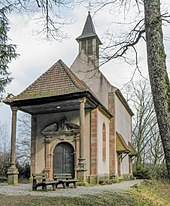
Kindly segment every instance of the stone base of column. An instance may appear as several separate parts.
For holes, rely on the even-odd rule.
[[[94,185],[98,184],[99,182],[98,176],[96,175],[90,175],[89,178],[89,182]]]
[[[85,159],[81,158],[79,160],[77,172],[77,179],[79,180],[78,185],[85,186],[86,186],[87,182],[86,183],[86,178],[85,174],[86,170],[84,162]]]
[[[11,167],[9,168],[7,173],[8,177],[8,184],[11,185],[17,186],[18,184],[18,174],[19,174],[18,170],[15,165],[11,165],[13,166],[9,166]]]

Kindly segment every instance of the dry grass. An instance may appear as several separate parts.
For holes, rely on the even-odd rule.
[[[136,188],[131,191],[131,195],[139,199],[139,201],[144,200],[145,200],[149,201],[151,205],[158,206],[170,206],[170,184],[166,183],[167,182],[162,182],[154,180],[145,180],[140,187]]]
[[[144,181],[141,186],[137,187],[135,187],[131,190],[126,192],[116,192],[118,193],[112,192],[103,193],[103,195],[93,196],[86,196],[77,198],[57,197],[50,197],[18,196],[8,196],[0,195],[0,206],[56,206],[162,206],[166,206],[170,205],[170,185],[168,184],[163,183],[155,181]]]

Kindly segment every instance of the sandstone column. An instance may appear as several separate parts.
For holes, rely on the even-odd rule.
[[[80,154],[78,166],[78,178],[80,182],[85,182],[85,174],[86,168],[85,170],[85,165],[84,160],[85,162],[84,154],[84,150],[85,144],[84,146],[85,130],[85,108],[86,98],[84,98],[80,100]]]
[[[36,143],[37,129],[37,115],[32,115],[31,124],[31,176],[32,178],[32,174],[35,173],[36,173],[36,164],[37,166],[36,157],[36,147],[37,141]]]
[[[74,167],[75,171],[77,171],[78,167],[78,157],[79,159],[78,152],[78,144],[79,138],[77,134],[76,133],[74,138],[75,144],[75,148],[74,155],[74,159],[75,169]],[[75,173],[75,177],[77,180],[77,173]]]
[[[113,176],[117,174],[116,161],[117,163],[116,152],[116,138],[115,121],[115,99],[114,94],[113,92],[109,92],[108,99],[109,104],[108,107],[109,111],[112,115],[113,116],[110,121],[109,136],[109,154],[110,152],[109,159],[109,163],[110,173],[111,177],[113,174]]]
[[[11,151],[10,164],[10,168],[8,170],[8,184],[13,185],[18,185],[18,169],[16,167],[16,132],[17,116],[17,112],[18,108],[14,107],[11,107],[12,113],[12,119],[11,136]]]
[[[91,137],[90,148],[91,146],[90,151],[90,159],[91,157],[90,162],[90,183],[96,183],[94,184],[98,183],[98,179],[97,174],[98,173],[97,168],[98,167],[97,162],[97,157],[98,149],[97,144],[98,146],[97,133],[98,115],[97,108],[91,111]]]
[[[47,174],[49,179],[50,177],[51,179],[51,174],[52,176],[51,171],[51,161],[50,146],[50,137],[46,137],[45,140],[45,171]]]

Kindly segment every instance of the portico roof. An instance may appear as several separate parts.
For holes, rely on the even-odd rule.
[[[63,112],[70,111],[79,110],[79,100],[85,96],[87,100],[86,105],[86,109],[94,108],[100,105],[99,109],[103,111],[110,119],[112,115],[110,113],[98,100],[85,83],[78,78],[63,62],[62,60],[59,60],[43,74],[22,92],[18,96],[8,95],[4,102],[5,103],[13,107],[18,107],[22,111],[32,114],[36,114],[58,112]]]
[[[11,98],[6,97],[5,103],[11,103],[16,101],[34,99],[42,98],[47,97],[57,96],[74,93],[85,91],[87,90],[87,86],[75,76],[69,68],[64,64],[62,60],[59,60],[50,68],[35,81],[21,93],[18,95]]]

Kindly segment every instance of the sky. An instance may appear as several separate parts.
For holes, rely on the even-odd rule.
[[[61,41],[48,41],[43,39],[37,32],[39,26],[35,20],[37,18],[37,14],[33,15],[33,14],[28,15],[12,14],[9,16],[10,30],[9,35],[11,42],[17,45],[17,52],[21,55],[8,66],[12,74],[13,80],[11,84],[7,86],[6,93],[11,93],[15,95],[19,94],[57,61],[61,59],[70,67],[74,60],[78,54],[78,44],[75,39],[81,34],[88,12],[88,8],[80,6],[71,12],[73,23],[65,27],[65,31],[69,34],[68,38]],[[123,32],[124,26],[114,22],[124,21],[125,17],[118,12],[113,14],[108,10],[102,10],[93,16],[94,12],[91,12],[96,31],[101,41],[105,43],[105,34],[108,30],[112,30],[113,34],[115,34]],[[116,60],[102,66],[101,70],[111,84],[121,89],[131,78],[134,70],[134,66],[126,64],[120,60]],[[144,44],[139,44],[138,49],[140,57],[140,69],[143,76],[147,77],[146,49]],[[3,123],[11,124],[11,112],[9,106],[0,103],[0,124]],[[165,46],[167,57],[168,72],[170,73],[170,25],[166,25],[164,28],[165,40]],[[164,0],[163,8],[166,10],[170,7],[168,0]],[[133,19],[133,10],[128,16],[129,20]],[[135,79],[139,79],[139,75],[137,72]]]

